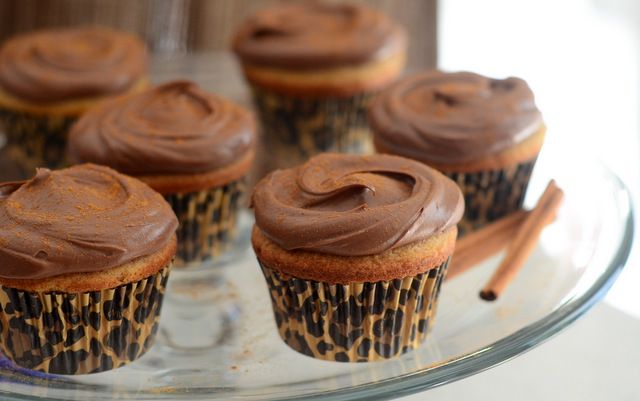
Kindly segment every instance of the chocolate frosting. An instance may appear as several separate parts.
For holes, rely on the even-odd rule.
[[[406,48],[406,35],[403,29],[379,12],[361,5],[314,2],[293,2],[289,4],[281,4],[261,11],[246,20],[234,37],[233,48],[243,61],[250,64],[291,69],[314,69],[354,64],[386,58]]]
[[[162,197],[140,181],[120,174],[106,167],[87,164],[56,171],[38,169],[35,178],[22,182],[0,184],[0,277],[10,279],[39,279],[71,273],[100,271],[120,266],[140,257],[148,256],[160,251],[170,243],[178,224],[175,216],[170,207]]]
[[[521,142],[540,129],[542,122],[541,115],[535,104],[533,93],[525,82],[519,78],[493,79],[469,72],[447,73],[435,71],[412,76],[402,80],[380,94],[370,109],[370,120],[375,136],[375,140],[386,151],[426,162],[441,163],[464,163],[482,159],[514,146]]]
[[[156,87],[145,92],[109,101],[85,114],[72,129],[69,140],[69,155],[72,160],[107,165],[125,173],[136,175],[167,173],[171,174],[209,172],[230,165],[252,148],[255,134],[254,122],[251,114],[239,106],[202,90],[192,82],[179,81]]]
[[[286,250],[304,250],[344,256],[354,256],[378,254],[387,250],[426,239],[453,226],[460,220],[464,207],[463,197],[455,183],[435,170],[421,163],[400,157],[388,155],[359,156],[355,155],[321,154],[310,159],[306,164],[292,169],[275,171],[261,181],[255,188],[252,200],[258,228],[271,240]]]
[[[48,102],[120,93],[132,87],[143,75],[146,71],[148,61],[145,46],[139,39],[132,35],[100,27],[83,27],[41,31],[14,37],[5,42],[0,49],[0,86],[8,92],[22,98],[36,102]]]

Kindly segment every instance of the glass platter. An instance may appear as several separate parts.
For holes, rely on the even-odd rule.
[[[4,400],[222,400],[331,399],[335,400],[382,399],[405,395],[448,383],[482,371],[517,356],[541,343],[572,323],[604,295],[626,262],[633,238],[633,215],[628,191],[616,176],[596,161],[572,155],[568,164],[563,146],[549,141],[539,159],[526,203],[531,207],[550,178],[555,178],[567,195],[555,222],[545,230],[533,255],[503,296],[493,304],[480,300],[477,293],[499,263],[499,255],[446,283],[442,289],[437,320],[428,340],[422,347],[397,359],[381,362],[358,364],[319,361],[299,354],[287,347],[278,337],[266,286],[249,245],[249,231],[253,220],[249,211],[242,216],[240,237],[234,249],[218,265],[172,272],[165,301],[160,332],[156,345],[143,358],[128,366],[114,371],[84,376],[58,376],[36,373],[14,367],[5,359],[0,361],[0,398]]]

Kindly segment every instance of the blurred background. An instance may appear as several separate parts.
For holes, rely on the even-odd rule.
[[[529,81],[548,126],[548,141],[566,150],[566,163],[571,163],[576,154],[586,154],[608,166],[622,178],[631,191],[637,210],[640,187],[640,2],[633,0],[544,0],[521,2],[502,0],[374,0],[365,2],[384,11],[406,26],[410,34],[409,71],[437,67],[446,70],[469,70],[494,77],[519,76]],[[628,264],[604,302],[573,327],[549,343],[510,363],[477,376],[430,392],[430,400],[486,398],[490,396],[495,400],[510,399],[515,395],[520,399],[640,399],[640,346],[636,345],[640,333],[639,248],[635,246]],[[273,2],[265,0],[20,0],[0,0],[0,41],[16,33],[36,28],[97,23],[140,33],[154,53],[153,75],[158,82],[173,77],[179,70],[208,88],[247,104],[249,96],[233,58],[226,51],[234,28],[248,14]],[[406,398],[413,400],[425,399],[425,394]],[[590,177],[575,177],[586,181]]]
[[[195,81],[203,87],[252,108],[250,94],[243,80],[238,64],[229,51],[233,32],[243,20],[257,10],[283,0],[34,0],[17,1],[0,0],[0,16],[10,16],[0,22],[0,41],[18,33],[43,28],[96,24],[136,33],[145,40],[152,53],[151,79],[156,83],[185,78]],[[383,11],[405,26],[411,38],[420,38],[410,41],[407,64],[409,72],[437,67],[437,0],[403,0],[399,3],[395,0],[359,0]],[[16,179],[29,176],[30,172],[19,171],[0,150],[0,171],[4,170],[3,179]],[[269,168],[266,160],[259,157],[263,152],[259,151],[252,182],[262,176]]]
[[[89,0],[23,0],[19,1],[0,1],[0,15],[11,15],[0,27],[0,40],[16,33],[36,28],[88,24],[99,24],[134,32],[145,38],[150,49],[155,53],[176,53],[218,51],[227,49],[234,30],[245,17],[277,0]],[[416,67],[433,67],[436,60],[436,0],[370,0],[360,1],[383,11],[405,25],[411,37],[421,39],[410,43],[409,64]]]

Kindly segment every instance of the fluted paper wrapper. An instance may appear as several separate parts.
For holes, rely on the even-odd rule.
[[[148,278],[111,289],[79,293],[31,292],[0,286],[0,323],[1,327],[0,346],[2,353],[19,366],[40,372],[69,375],[93,373],[110,370],[134,361],[145,353],[153,344],[158,327],[162,303],[170,268],[169,265]]]
[[[71,126],[78,117],[72,116],[51,116],[34,114],[26,112],[20,112],[0,107],[0,131],[5,134],[7,142],[7,154],[11,156],[13,162],[23,170],[32,173],[36,167],[46,167],[54,169],[66,166],[66,150],[68,133]]]
[[[179,219],[179,227],[177,232],[178,248],[174,264],[175,267],[183,267],[202,264],[204,262],[213,260],[230,247],[237,235],[237,220],[240,200],[246,189],[246,179],[239,179],[223,186],[195,192],[164,195]]]
[[[372,153],[373,149],[371,136],[366,117],[367,109],[375,94],[371,92],[358,94],[350,97],[320,98],[300,98],[276,93],[253,87],[254,103],[262,126],[264,147],[269,151],[269,160],[265,163],[270,169],[291,167],[302,163],[312,156],[324,152],[332,152],[366,154]]]
[[[527,189],[536,160],[535,159],[498,170],[487,170],[476,172],[467,173],[448,171],[443,173],[457,183],[465,197],[465,211],[462,219],[458,224],[459,237],[463,235],[510,214],[522,208]]]
[[[343,362],[363,362],[388,359],[400,355],[417,347],[425,340],[434,320],[439,292],[450,260],[420,275],[387,281],[344,284],[332,284],[286,276],[259,261],[270,292],[274,314],[280,336],[294,350],[315,358]]]

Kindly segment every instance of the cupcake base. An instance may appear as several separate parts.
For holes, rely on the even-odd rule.
[[[23,170],[32,172],[37,167],[46,167],[54,169],[64,167],[66,163],[66,147],[68,131],[75,120],[76,116],[54,116],[38,115],[26,112],[21,112],[0,108],[0,129],[5,133],[7,150],[12,156],[13,162]]]
[[[375,93],[360,93],[351,97],[309,98],[288,96],[265,90],[253,86],[254,101],[263,129],[263,138],[265,147],[270,153],[270,168],[281,168],[293,166],[304,162],[313,155],[324,152],[335,152],[365,154],[372,153],[373,146],[366,116],[367,109]]]
[[[126,364],[142,356],[153,344],[158,327],[163,297],[169,274],[170,265],[148,278],[111,289],[79,293],[49,293],[31,292],[0,286],[0,331],[0,351],[18,365],[29,369],[47,373],[68,375],[94,373],[110,370]]]
[[[520,163],[498,170],[487,170],[476,172],[442,172],[457,183],[465,197],[465,210],[463,218],[458,224],[459,237],[522,208],[527,189],[536,160],[534,159]]]
[[[180,225],[177,232],[178,242],[178,247],[174,267],[184,267],[196,265],[213,260],[232,244],[237,235],[237,217],[241,198],[246,189],[245,179],[240,179],[219,187],[196,192],[182,193],[165,195],[165,198],[172,207],[178,218]]]
[[[269,288],[275,318],[279,333],[284,342],[296,351],[315,358],[343,362],[363,362],[388,359],[418,347],[425,339],[434,320],[439,292],[450,259],[426,272],[412,277],[372,283],[332,284],[286,276],[259,261]]]

